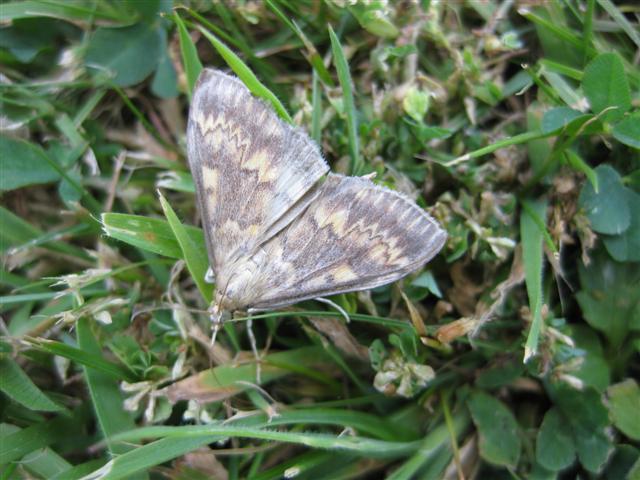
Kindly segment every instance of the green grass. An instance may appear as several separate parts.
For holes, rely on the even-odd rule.
[[[640,355],[640,88],[638,7],[632,1],[566,0],[525,7],[521,2],[370,2],[266,0],[262,2],[94,1],[31,0],[5,2],[0,9],[0,97],[3,119],[0,135],[0,404],[0,478],[223,478],[394,478],[481,478],[640,478],[640,455]],[[331,298],[352,320],[330,305],[313,301],[228,322],[211,347],[208,308],[213,286],[204,282],[207,256],[185,153],[185,123],[192,91],[203,65],[234,73],[285,120],[303,128],[318,142],[333,171],[348,174],[377,173],[376,182],[415,197],[449,232],[446,247],[432,262],[400,282],[362,294],[349,293]],[[248,331],[251,322],[260,354],[260,385]],[[216,462],[193,462],[202,453],[214,454]]]

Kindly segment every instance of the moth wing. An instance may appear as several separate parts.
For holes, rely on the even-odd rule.
[[[256,284],[251,287],[260,298],[254,298],[251,306],[257,310],[276,308],[303,300],[346,292],[369,289],[395,281],[426,263],[440,251],[446,241],[446,233],[433,218],[412,201],[397,192],[376,185],[367,179],[330,174],[319,190],[319,194],[301,215],[264,245],[261,260],[263,266],[256,276]]]
[[[248,255],[289,222],[310,199],[303,195],[329,170],[317,147],[303,131],[281,121],[267,104],[253,96],[240,80],[216,70],[206,69],[201,73],[194,91],[187,130],[187,146],[189,162],[196,188],[196,194],[206,239],[210,263],[215,274],[240,257]]]

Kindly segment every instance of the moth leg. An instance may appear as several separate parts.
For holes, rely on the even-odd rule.
[[[210,319],[212,322],[212,335],[210,343],[212,347],[215,343],[218,332],[225,321],[230,318],[229,312],[224,311],[220,311],[219,306],[213,302],[208,309]]]
[[[256,382],[259,386],[261,383],[261,360],[260,355],[258,351],[256,339],[253,330],[253,326],[252,311],[250,308],[247,314],[247,333],[249,338],[252,351],[256,360]]]
[[[318,297],[313,300],[315,300],[319,302],[324,303],[334,308],[342,315],[346,322],[346,323],[350,323],[350,318],[347,313],[344,309],[334,302],[326,298],[322,297]]]

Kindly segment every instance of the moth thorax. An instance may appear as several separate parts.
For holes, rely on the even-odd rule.
[[[233,266],[233,271],[228,274],[225,272],[220,276],[229,281],[221,281],[218,285],[215,303],[219,305],[222,310],[231,311],[241,310],[252,304],[254,299],[260,294],[258,266],[253,257],[236,262]]]

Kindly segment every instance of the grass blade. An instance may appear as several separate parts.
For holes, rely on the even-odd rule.
[[[23,429],[4,434],[0,438],[0,465],[3,465],[20,459],[33,451],[47,446],[59,439],[59,432],[69,428],[71,422],[69,418],[61,417],[57,417],[51,420],[33,425]]]
[[[449,427],[446,423],[442,423],[429,432],[421,443],[419,450],[414,453],[409,459],[388,478],[395,480],[409,480],[415,476],[417,472],[427,468],[433,464],[438,464],[438,475],[430,478],[440,478],[442,471],[453,455]],[[470,419],[469,414],[464,410],[460,410],[452,420],[454,435],[461,435],[470,423]],[[445,458],[443,462],[440,456],[444,454]],[[445,463],[440,467],[440,463]]]
[[[638,32],[637,23],[635,28],[620,11],[615,4],[609,0],[597,0],[598,4],[609,14],[625,33],[628,35],[638,48],[640,48],[640,35]]]
[[[337,72],[340,85],[342,89],[344,110],[347,121],[347,130],[349,142],[349,153],[351,161],[350,170],[350,175],[358,175],[361,171],[361,165],[357,119],[353,95],[353,85],[348,64],[346,59],[340,41],[329,24],[328,29],[334,58],[334,62]]]
[[[532,320],[528,336],[525,344],[524,363],[537,353],[539,335],[542,328],[542,306],[543,302],[542,294],[543,246],[544,234],[531,212],[541,219],[546,219],[546,201],[528,202],[527,203],[527,208],[523,208],[521,219],[520,228],[526,284]]]
[[[287,17],[273,1],[274,0],[266,0],[266,4],[287,27],[298,37],[305,47],[306,51],[305,57],[319,77],[326,85],[333,87],[334,83],[328,71],[324,65],[322,58],[313,44],[295,22]]]
[[[205,281],[205,276],[209,263],[206,253],[206,249],[194,242],[186,229],[182,224],[173,210],[162,194],[159,193],[160,202],[171,229],[179,245],[184,259],[195,283],[207,303],[210,303],[212,299],[213,285],[209,284]]]
[[[212,34],[202,27],[199,27],[200,31],[204,34],[228,65],[253,94],[263,99],[271,104],[281,118],[289,123],[293,123],[292,119],[286,109],[275,95],[263,84],[258,79],[248,66],[232,51],[228,47]]]
[[[321,129],[322,107],[321,96],[322,94],[318,79],[318,74],[314,71],[312,81],[312,118],[311,137],[319,146],[321,142]]]
[[[405,455],[416,450],[422,442],[392,442],[361,437],[339,437],[334,435],[296,432],[286,432],[247,427],[240,427],[229,425],[212,424],[208,425],[196,425],[172,427],[146,427],[119,434],[111,439],[114,441],[132,442],[161,437],[168,438],[195,438],[202,437],[211,438],[215,436],[223,437],[248,438],[267,440],[297,444],[314,448],[351,452],[368,457],[381,458],[390,458]],[[448,435],[445,428],[445,437]]]
[[[2,380],[0,383],[0,390],[9,397],[31,410],[49,412],[55,412],[64,410],[64,408],[53,401],[36,386],[18,364],[9,358],[0,358],[0,377]]]
[[[99,426],[103,436],[106,440],[111,455],[122,454],[135,448],[131,445],[111,443],[109,438],[117,433],[135,428],[135,425],[129,413],[123,409],[123,399],[117,383],[109,376],[101,372],[85,366],[83,370]],[[101,349],[91,330],[91,325],[88,319],[84,318],[77,321],[77,337],[80,348],[85,351],[87,355],[96,356],[101,356]]]
[[[183,259],[183,254],[181,248],[169,224],[163,220],[144,216],[115,213],[106,213],[101,216],[101,221],[105,234],[111,237],[136,247],[164,256],[177,259]],[[196,249],[202,251],[206,250],[204,235],[201,229],[193,226],[183,226],[184,230]]]
[[[162,439],[140,447],[118,456],[99,469],[87,475],[86,478],[94,479],[109,480],[129,479],[133,475],[178,457],[220,439],[216,436],[201,436],[192,438],[188,437],[182,438],[171,437]]]
[[[182,60],[187,81],[187,89],[190,99],[197,79],[203,67],[198,56],[196,48],[185,26],[183,21],[176,11],[173,18],[177,26]]]
[[[81,349],[59,342],[51,340],[38,338],[34,339],[24,339],[37,348],[48,353],[66,358],[81,365],[95,370],[111,377],[117,380],[124,380],[128,382],[134,382],[138,380],[128,369],[118,364],[106,360],[100,355],[95,355]]]

